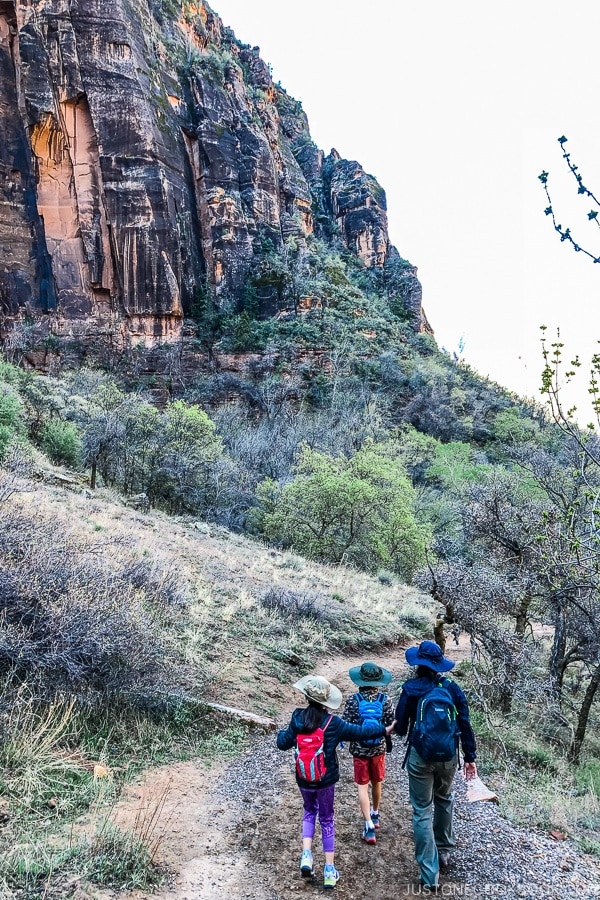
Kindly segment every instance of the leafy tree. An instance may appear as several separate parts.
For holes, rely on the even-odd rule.
[[[427,476],[438,480],[444,488],[451,491],[459,488],[470,482],[482,481],[489,467],[474,461],[474,454],[471,446],[463,442],[451,442],[444,444],[437,442],[435,448],[435,458],[427,470]]]
[[[163,412],[135,395],[123,393],[113,382],[101,384],[92,399],[92,414],[85,430],[83,441],[83,456],[86,463],[92,466],[92,486],[95,485],[97,467],[105,483],[118,486],[126,493],[146,493],[150,504],[162,505],[172,512],[201,512],[212,506],[216,487],[212,480],[216,465],[223,463],[224,449],[213,423],[206,413],[196,405],[180,400],[169,403]],[[219,491],[222,495],[223,466],[219,470]]]
[[[169,403],[161,419],[160,445],[157,452],[155,476],[153,483],[153,495],[165,502],[171,511],[196,511],[204,509],[210,500],[212,467],[223,456],[223,443],[216,433],[215,425],[204,411],[195,405],[189,405],[184,401],[179,400]]]
[[[295,479],[282,487],[269,479],[260,486],[259,495],[263,505],[261,528],[267,538],[293,548],[310,558],[338,563],[348,563],[371,572],[384,565],[408,578],[424,558],[428,529],[416,521],[414,514],[414,492],[402,463],[389,445],[375,443],[369,440],[352,458],[336,457],[303,447],[295,470]]]
[[[518,407],[512,406],[498,412],[494,420],[493,429],[494,440],[504,444],[515,444],[524,443],[534,438],[536,434],[536,423],[528,416],[523,415],[521,411]]]
[[[90,411],[82,442],[82,457],[84,464],[91,467],[90,483],[93,490],[96,486],[98,469],[105,483],[118,483],[118,451],[125,431],[126,411],[135,405],[136,399],[128,396],[111,381],[107,381],[100,384],[90,400]]]

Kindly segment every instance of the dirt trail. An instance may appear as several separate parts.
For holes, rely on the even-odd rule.
[[[176,874],[155,894],[133,891],[126,900],[204,900],[228,897],[232,900],[286,900],[323,894],[321,878],[305,881],[298,873],[301,800],[295,785],[291,755],[278,752],[272,735],[256,737],[250,750],[232,763],[208,768],[193,761],[151,770],[141,784],[131,786],[118,812],[118,821],[130,828],[140,808],[155,809],[161,798],[165,800],[154,834],[162,837],[157,858]],[[442,881],[442,896],[481,898],[497,897],[560,900],[600,898],[600,869],[593,860],[577,853],[569,841],[561,844],[513,827],[503,820],[493,804],[466,804],[461,777],[457,779],[456,834],[458,844],[446,877]],[[388,770],[382,805],[382,823],[376,846],[368,846],[360,841],[361,822],[349,753],[340,751],[341,777],[336,796],[336,864],[342,874],[334,895],[345,900],[398,898],[419,895],[406,776],[401,770],[403,751],[398,740],[394,752],[387,756]],[[335,656],[317,668],[349,694],[352,689],[347,668],[364,661],[364,657]],[[402,648],[377,654],[375,658],[401,679],[407,674]],[[314,859],[319,877],[323,862],[317,830]],[[448,649],[448,655],[458,661],[468,650],[465,645]],[[282,723],[295,702],[288,692],[289,701]]]

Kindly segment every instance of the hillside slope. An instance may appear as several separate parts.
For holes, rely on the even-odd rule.
[[[153,763],[175,759],[231,757],[247,738],[246,724],[210,711],[207,701],[229,704],[260,716],[276,716],[283,696],[291,700],[291,684],[327,654],[352,651],[369,653],[429,628],[429,602],[413,589],[342,568],[321,566],[196,520],[131,509],[107,489],[91,493],[73,475],[41,466],[35,481],[3,472],[0,487],[0,573],[3,622],[0,656],[4,676],[0,712],[4,729],[0,750],[0,894],[7,897],[60,896],[69,872],[110,883],[125,849],[112,849],[109,874],[97,875],[113,807],[125,782]],[[89,808],[92,829],[74,839],[73,825]]]

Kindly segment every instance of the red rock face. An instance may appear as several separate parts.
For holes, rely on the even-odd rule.
[[[328,159],[331,169],[330,193],[333,216],[340,227],[346,245],[369,267],[382,267],[387,260],[390,250],[388,234],[385,192],[373,177],[366,174],[358,162],[343,160],[333,149]]]
[[[298,103],[274,85],[257,49],[241,45],[206,4],[159,0],[0,0],[0,314],[4,331],[18,319],[43,320],[57,335],[111,335],[111,340],[150,343],[177,341],[199,286],[208,284],[215,301],[225,307],[240,301],[251,262],[266,237],[277,250],[291,234],[301,244],[313,230],[325,235],[324,223],[337,226],[347,246],[370,267],[382,267],[390,254],[384,191],[359,166],[332,153],[326,160],[310,138],[307,121]],[[263,314],[277,313],[276,305],[267,303]]]

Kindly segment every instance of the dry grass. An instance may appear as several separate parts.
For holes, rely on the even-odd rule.
[[[572,769],[565,759],[555,758],[553,771],[513,770],[502,778],[497,777],[490,780],[501,797],[501,808],[504,815],[515,823],[534,829],[546,831],[559,830],[575,840],[583,849],[600,857],[600,799],[593,786],[583,790],[576,787]]]
[[[391,644],[425,630],[432,618],[430,600],[394,578],[379,579],[347,568],[319,565],[287,551],[281,552],[217,526],[196,527],[193,519],[173,518],[157,511],[143,513],[127,508],[112,491],[101,489],[90,498],[79,492],[44,485],[33,495],[22,496],[19,502],[48,515],[69,520],[85,540],[109,540],[115,548],[122,541],[137,558],[146,578],[154,565],[158,584],[166,571],[169,591],[183,596],[189,601],[178,630],[164,633],[166,649],[183,660],[182,687],[195,695],[220,693],[221,698],[252,701],[251,692],[244,689],[244,678],[260,664],[262,677],[286,681],[313,666],[319,655],[333,648],[348,651]],[[287,611],[266,607],[261,598],[269,591],[284,595],[318,598],[316,615],[291,616]]]
[[[21,800],[31,802],[34,798],[41,797],[51,788],[53,792],[62,790],[70,779],[82,771],[75,756],[65,751],[65,740],[76,736],[73,720],[74,701],[57,701],[40,709],[31,696],[26,696],[26,690],[21,690],[13,699],[10,714],[5,717],[3,724],[5,738],[0,747],[0,767],[9,775],[4,781],[4,793],[9,792]]]
[[[516,704],[510,717],[495,711],[493,722],[477,708],[472,708],[472,722],[477,736],[482,775],[499,796],[501,811],[508,819],[527,828],[548,833],[555,830],[565,833],[586,851],[600,857],[600,782],[599,745],[597,735],[591,732],[585,744],[580,767],[574,767],[567,757],[568,744],[557,739],[550,728],[548,738],[541,737],[541,723],[549,721],[548,710],[539,704],[521,702]]]

